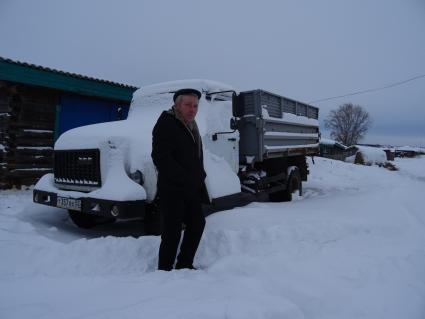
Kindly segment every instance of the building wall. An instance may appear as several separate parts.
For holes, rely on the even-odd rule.
[[[55,113],[55,107],[58,100],[58,96],[57,92],[47,89],[37,88],[16,84],[3,82],[2,88],[4,95],[4,100],[7,105],[7,110],[2,123],[2,131],[5,132],[3,141],[4,149],[3,169],[0,178],[0,186],[3,188],[9,188],[13,186],[28,185],[33,184],[38,178],[47,173],[52,171],[53,155],[53,144]]]
[[[5,87],[1,86],[2,82],[0,82],[0,189],[4,188],[3,187],[2,180],[2,176],[4,176],[6,169],[6,147],[7,127],[8,119],[10,110],[9,105],[9,96],[8,92]]]
[[[82,96],[63,94],[60,99],[58,110],[59,114],[59,119],[56,131],[56,137],[70,129],[86,125],[123,119],[127,118],[129,106],[118,102]]]
[[[41,176],[52,171],[53,165],[53,149],[54,143],[58,136],[69,129],[84,125],[127,118],[129,105],[125,103],[99,98],[81,96],[55,90],[4,81],[0,81],[0,188],[10,188],[14,186],[29,185],[34,184]]]

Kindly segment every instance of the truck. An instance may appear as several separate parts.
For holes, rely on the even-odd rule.
[[[307,180],[309,172],[306,157],[319,154],[319,108],[260,89],[245,91],[237,91],[229,85],[207,80],[181,80],[142,87],[134,92],[127,120],[95,124],[72,129],[61,135],[55,143],[53,173],[44,175],[33,188],[33,199],[35,203],[67,209],[71,219],[78,227],[90,228],[103,223],[134,218],[143,219],[147,233],[158,233],[158,209],[157,172],[151,158],[152,142],[152,130],[160,114],[171,107],[174,92],[183,88],[193,88],[202,92],[196,119],[203,142],[204,165],[207,175],[205,183],[210,203],[204,206],[205,216],[214,212],[245,205],[261,198],[272,201],[290,201],[295,194],[302,195],[302,182]]]

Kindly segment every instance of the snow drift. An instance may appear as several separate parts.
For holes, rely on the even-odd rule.
[[[74,228],[63,211],[31,203],[31,191],[0,191],[0,314],[1,318],[273,318],[404,318],[421,319],[425,317],[425,218],[422,199],[425,188],[425,157],[413,159],[395,159],[400,171],[392,172],[373,166],[362,166],[320,158],[315,159],[315,166],[310,162],[311,177],[304,187],[304,196],[297,201],[288,203],[253,203],[245,207],[217,213],[208,217],[206,228],[195,262],[198,271],[183,270],[168,272],[156,271],[159,237],[139,236],[141,226],[136,222],[85,231]]]

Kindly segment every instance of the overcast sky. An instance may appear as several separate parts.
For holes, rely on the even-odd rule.
[[[425,74],[425,0],[295,0],[289,1],[210,0],[151,1],[59,0],[0,0],[0,56],[100,78],[140,86],[165,81],[189,78],[204,78],[227,83],[241,90],[264,89],[306,102],[387,85]],[[344,103],[351,102],[363,106],[373,117],[373,126],[364,142],[425,145],[425,77],[383,91],[312,103],[320,108],[321,122],[329,111]]]

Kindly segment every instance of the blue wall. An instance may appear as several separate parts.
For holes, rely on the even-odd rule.
[[[56,138],[66,131],[76,127],[92,124],[104,122],[114,121],[127,118],[129,106],[109,101],[85,97],[68,95],[61,96],[57,124],[55,135]],[[121,107],[121,119],[119,110]]]

